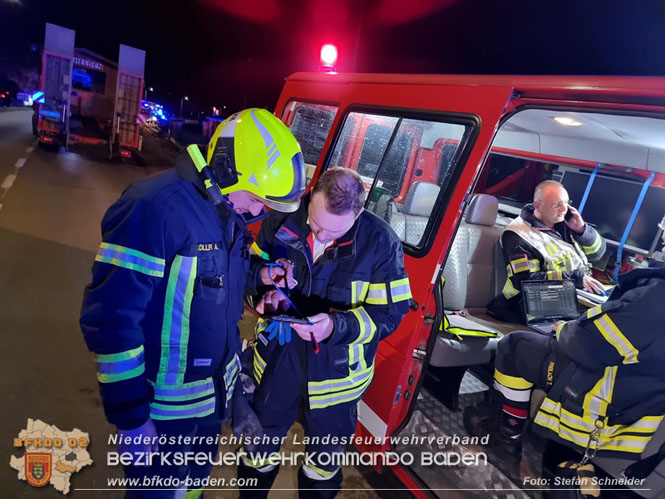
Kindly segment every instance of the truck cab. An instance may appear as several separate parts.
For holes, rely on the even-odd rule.
[[[481,400],[491,381],[492,365],[498,339],[525,325],[502,321],[488,313],[488,306],[500,293],[507,277],[498,242],[503,229],[532,198],[535,186],[544,179],[561,181],[586,222],[592,224],[607,241],[606,255],[594,266],[593,275],[606,284],[647,257],[659,257],[661,230],[657,227],[665,212],[665,79],[620,77],[411,75],[297,73],[287,78],[275,110],[299,140],[307,166],[308,181],[314,182],[325,168],[340,166],[357,170],[367,188],[366,208],[386,220],[402,240],[413,297],[412,307],[396,331],[379,345],[374,381],[358,406],[359,424],[355,434],[375,439],[358,447],[362,451],[431,452],[433,446],[408,444],[410,435],[464,435],[460,409]],[[530,443],[520,471],[508,470],[492,460],[468,476],[469,469],[448,469],[401,463],[386,466],[416,497],[445,497],[444,488],[491,488],[514,491],[515,497],[529,497],[526,475],[539,476],[547,442]],[[665,495],[665,466],[661,463],[648,478],[648,488],[621,492],[650,498]],[[444,316],[455,317],[492,334],[460,338],[446,329]],[[595,465],[609,476],[618,477],[629,463],[597,458]],[[662,427],[646,448],[644,457],[656,453],[665,438]]]

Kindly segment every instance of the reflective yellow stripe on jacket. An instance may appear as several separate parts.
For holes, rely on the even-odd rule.
[[[319,409],[343,403],[350,402],[359,399],[372,382],[374,370],[374,366],[372,363],[368,368],[351,371],[350,375],[344,378],[317,382],[308,382],[309,404],[311,409]]]
[[[588,417],[581,417],[563,409],[560,404],[546,397],[533,423],[555,432],[561,438],[575,444],[584,449],[589,441],[589,435],[594,428],[595,421]],[[630,425],[621,425],[607,426],[601,430],[599,450],[627,452],[637,454],[641,454],[663,419],[663,416],[646,416]]]
[[[582,415],[575,414],[563,408],[561,404],[546,397],[542,404],[536,417],[534,423],[553,431],[561,438],[586,449],[590,434],[594,429],[597,420],[606,421],[607,409],[612,400],[618,366],[610,366],[605,368],[604,374],[584,398]],[[617,425],[609,426],[605,424],[600,433],[600,441],[599,450],[624,452],[641,454],[652,436],[656,431],[664,416],[646,416],[629,425]]]
[[[623,364],[632,364],[638,362],[639,351],[625,336],[616,325],[612,319],[607,314],[603,314],[602,316],[594,320],[594,324],[606,341],[612,345],[623,358]]]

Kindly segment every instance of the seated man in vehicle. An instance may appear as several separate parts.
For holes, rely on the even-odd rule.
[[[505,336],[498,345],[494,377],[494,400],[464,409],[464,422],[466,430],[474,436],[491,434],[490,443],[502,457],[517,463],[521,457],[521,438],[528,414],[532,388],[544,389],[547,394],[534,420],[534,429],[545,437],[554,439],[583,454],[589,443],[602,455],[638,460],[665,415],[665,379],[662,375],[662,366],[665,361],[665,337],[662,333],[665,320],[665,264],[651,260],[648,268],[636,269],[621,275],[617,286],[606,303],[590,309],[574,321],[555,323],[552,336],[532,332],[518,331]],[[591,432],[598,429],[596,438],[592,439]]]
[[[515,322],[521,322],[523,317],[523,308],[521,296],[521,282],[525,280],[551,280],[572,279],[578,289],[582,289],[599,294],[604,293],[602,284],[590,276],[590,263],[601,259],[606,249],[605,241],[592,226],[585,223],[578,211],[571,205],[567,191],[560,183],[549,180],[539,183],[534,192],[534,202],[524,206],[519,217],[506,226],[501,238],[502,251],[507,268],[507,278],[501,294],[491,305],[491,312],[499,318]]]

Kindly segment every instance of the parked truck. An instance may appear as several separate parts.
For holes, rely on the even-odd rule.
[[[44,94],[39,101],[40,105],[37,129],[40,144],[52,147],[62,146],[69,148],[77,144],[85,144],[107,148],[111,157],[130,157],[133,151],[140,149],[140,127],[137,120],[144,83],[145,51],[121,44],[117,63],[86,49],[75,47],[75,30],[47,23],[42,58],[41,87]]]

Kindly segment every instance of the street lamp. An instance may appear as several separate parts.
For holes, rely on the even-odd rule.
[[[183,118],[183,105],[184,101],[189,101],[188,96],[183,96],[181,99],[180,113],[180,117]]]
[[[144,90],[144,100],[147,100],[147,95],[148,89],[150,92],[154,92],[154,88],[152,87],[145,87]]]

